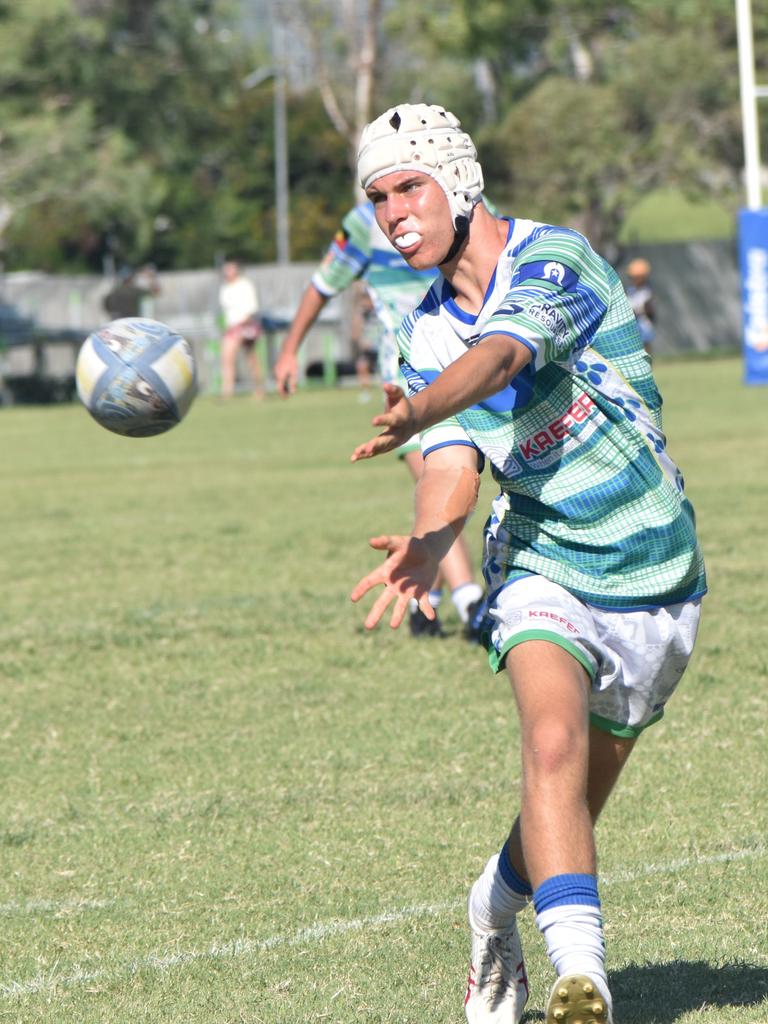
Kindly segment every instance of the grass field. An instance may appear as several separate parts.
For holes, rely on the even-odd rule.
[[[347,601],[352,584],[378,558],[365,545],[369,534],[407,529],[411,497],[405,471],[392,460],[349,465],[352,444],[367,437],[373,408],[343,390],[304,392],[289,403],[199,400],[184,424],[163,438],[125,441],[98,428],[78,406],[0,409],[2,716],[0,1021],[87,1024],[136,1021],[193,1024],[460,1024],[468,948],[464,903],[468,885],[506,835],[518,782],[518,731],[506,682],[489,672],[480,651],[465,644],[448,612],[446,640],[417,642],[386,629],[363,635],[363,610]],[[707,555],[711,589],[696,656],[665,720],[647,733],[599,827],[603,899],[617,1024],[757,1024],[768,1021],[768,716],[766,621],[767,391],[742,388],[737,360],[659,363],[671,452],[683,466]],[[551,972],[530,916],[522,922],[532,991],[526,1022],[539,1021]],[[480,505],[493,495],[486,479]],[[477,539],[483,515],[469,525]]]

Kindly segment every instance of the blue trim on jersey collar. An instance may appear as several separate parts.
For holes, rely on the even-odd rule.
[[[468,325],[474,325],[477,321],[479,315],[471,314],[461,309],[456,303],[453,297],[453,287],[445,279],[443,293],[441,297],[441,303],[454,318]],[[481,307],[483,309],[495,286],[496,272],[496,266],[486,290]],[[505,247],[509,244],[514,227],[514,218],[501,217],[497,219],[508,221],[507,237],[505,243]]]

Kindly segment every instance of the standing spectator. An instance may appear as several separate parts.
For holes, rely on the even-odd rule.
[[[160,288],[155,269],[152,265],[148,264],[136,271],[128,267],[122,269],[113,286],[103,300],[103,307],[112,319],[146,316],[145,304],[148,297],[159,294]]]
[[[261,323],[258,297],[255,286],[242,272],[240,265],[236,260],[230,259],[223,264],[222,271],[223,281],[219,290],[219,302],[223,316],[225,329],[222,340],[221,357],[222,381],[221,396],[226,399],[234,395],[237,355],[241,347],[245,350],[252,381],[254,397],[261,399],[264,393],[262,371],[255,345],[261,333]]]
[[[627,287],[627,294],[638,324],[645,351],[650,355],[655,335],[655,326],[656,316],[650,279],[651,265],[645,258],[635,258],[627,265],[627,274],[630,283]]]

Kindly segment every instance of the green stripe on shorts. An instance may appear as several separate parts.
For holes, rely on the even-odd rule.
[[[530,640],[544,640],[561,647],[574,657],[585,670],[590,680],[593,680],[596,671],[595,667],[575,644],[553,632],[545,630],[533,629],[517,633],[507,641],[499,652],[492,648],[488,652],[489,663],[494,672],[499,672],[504,668],[506,657],[510,650],[521,643]]]
[[[630,726],[615,722],[595,714],[590,714],[590,723],[596,728],[619,738],[635,739],[648,727],[656,723],[663,717],[664,712],[662,708],[646,722],[640,726]]]

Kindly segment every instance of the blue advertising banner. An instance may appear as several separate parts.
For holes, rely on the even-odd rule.
[[[757,385],[768,385],[768,209],[752,210],[744,209],[739,214],[739,248],[742,290],[744,378],[746,384]]]

